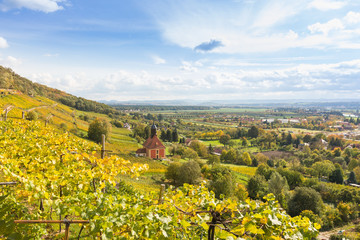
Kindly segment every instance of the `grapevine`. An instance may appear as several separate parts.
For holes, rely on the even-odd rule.
[[[203,184],[199,186],[186,185],[177,189],[167,188],[160,202],[158,193],[142,194],[121,182],[119,175],[128,174],[136,178],[147,169],[147,165],[134,164],[116,156],[101,158],[96,153],[100,147],[92,143],[36,122],[21,121],[0,122],[0,150],[0,181],[14,181],[18,183],[10,189],[0,188],[0,236],[12,239],[40,239],[45,236],[54,236],[56,228],[39,225],[16,225],[13,220],[56,219],[63,215],[72,220],[80,219],[89,220],[90,224],[84,225],[79,234],[85,239],[154,239],[205,239],[212,236],[217,239],[313,239],[317,234],[320,226],[314,225],[305,217],[290,218],[270,194],[263,202],[247,200],[241,203],[231,199],[218,200]]]

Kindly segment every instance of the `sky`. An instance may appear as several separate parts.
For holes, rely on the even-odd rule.
[[[116,100],[121,101],[144,100],[248,100],[299,99],[360,99],[360,1],[354,0],[181,0],[0,0],[0,65],[12,68],[17,73],[33,81],[93,100]]]

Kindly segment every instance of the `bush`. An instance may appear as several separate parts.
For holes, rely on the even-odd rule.
[[[210,169],[209,174],[210,172],[209,177],[211,180],[209,183],[209,190],[212,190],[217,198],[222,198],[219,196],[223,195],[227,197],[231,197],[234,193],[235,185],[235,178],[234,178],[230,169],[226,167],[218,165],[215,165]]]
[[[248,191],[247,193],[246,188],[245,186],[241,184],[237,184],[237,188],[236,186],[234,196],[240,201],[244,201],[248,196]]]
[[[109,122],[105,119],[99,119],[97,118],[89,125],[88,134],[89,139],[99,143],[102,141],[102,134],[104,134],[106,139],[108,139],[111,131],[111,126]]]
[[[28,112],[26,116],[26,119],[32,121],[34,121],[38,119],[38,114],[34,111],[30,111],[32,112]]]
[[[178,177],[180,184],[188,183],[189,184],[195,184],[197,180],[197,179],[201,177],[201,171],[200,167],[198,163],[194,161],[188,161],[190,162],[183,163],[179,169],[179,173]]]
[[[322,207],[323,203],[320,194],[313,189],[312,188],[304,187],[297,187],[289,201],[288,206],[288,211],[291,216],[295,216],[299,215],[302,211],[306,210],[310,210],[314,213],[316,214],[320,214]]]
[[[174,162],[170,164],[165,173],[166,180],[167,179],[172,180],[175,185],[179,182],[179,170],[181,166],[182,165],[178,162]]]
[[[267,184],[264,177],[261,175],[256,175],[249,179],[247,186],[247,190],[250,198],[255,199],[262,199],[267,193]]]

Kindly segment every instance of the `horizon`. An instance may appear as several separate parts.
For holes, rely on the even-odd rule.
[[[220,3],[216,1],[143,1],[109,1],[105,4],[97,1],[57,0],[0,0],[0,65],[12,68],[17,73],[33,81],[82,97],[98,101],[201,101],[206,102],[229,101],[293,101],[302,100],[327,101],[360,100],[360,42],[360,2],[344,0],[303,0],[292,2],[277,0],[229,0]]]

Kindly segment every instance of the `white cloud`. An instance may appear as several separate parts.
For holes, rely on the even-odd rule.
[[[309,29],[311,33],[321,32],[326,35],[328,35],[329,32],[333,30],[339,30],[344,29],[344,26],[341,20],[339,19],[333,19],[324,24],[318,23],[308,26],[308,30]]]
[[[147,99],[179,99],[183,98],[192,99],[257,99],[275,98],[274,96],[293,99],[324,97],[330,97],[347,98],[356,96],[355,93],[360,92],[358,81],[360,77],[360,58],[355,60],[328,64],[301,64],[293,66],[281,66],[276,69],[265,66],[258,66],[253,69],[223,69],[211,70],[200,68],[191,73],[175,69],[168,74],[164,73],[159,74],[147,71],[135,72],[120,70],[107,74],[95,76],[90,73],[74,73],[56,76],[48,73],[35,74],[29,79],[57,88],[61,89],[76,95],[86,97],[91,99],[122,100]],[[185,67],[191,69],[195,63],[191,62],[182,62]]]
[[[204,4],[200,1],[184,0],[175,4],[166,4],[162,2],[159,7],[153,8],[146,6],[157,22],[164,39],[183,48],[195,49],[203,44],[215,39],[221,46],[206,53],[224,53],[229,54],[264,53],[275,52],[295,48],[309,48],[324,49],[329,47],[336,48],[350,48],[354,46],[356,31],[348,28],[348,22],[354,23],[360,21],[357,13],[349,12],[346,18],[335,18],[325,22],[311,22],[314,17],[306,18],[307,14],[316,14],[320,10],[339,9],[347,5],[347,1],[321,0],[308,0],[286,1],[279,0],[257,1],[247,4],[235,2],[220,6],[212,3]],[[307,22],[309,32],[304,32],[303,24],[298,21]],[[324,15],[318,18],[323,19]],[[344,33],[343,35],[337,33]]]
[[[21,60],[16,58],[12,56],[9,56],[4,59],[0,58],[0,64],[6,67],[14,67],[18,66],[22,64],[22,61]]]
[[[180,69],[188,72],[196,72],[199,70],[190,62],[186,61],[182,61],[182,66],[180,66]]]
[[[342,8],[347,5],[347,2],[345,1],[323,0],[313,0],[309,5],[310,8],[314,8],[323,11],[334,10]]]
[[[2,37],[0,37],[0,48],[7,48],[9,46],[6,40],[7,39],[5,39]]]
[[[345,21],[350,24],[356,24],[360,22],[360,12],[355,12],[352,11],[348,12],[346,16],[344,18]]]
[[[158,56],[154,55],[153,57],[152,55],[153,62],[156,64],[165,64],[166,62],[166,60]]]
[[[295,15],[296,14],[303,8],[302,6],[303,0],[292,1],[288,1],[268,0],[266,5],[261,8],[259,12],[256,13],[256,17],[252,26],[253,27],[267,28],[284,21],[291,16]]]
[[[0,5],[0,9],[3,11],[7,11],[11,9],[18,9],[25,8],[36,11],[41,11],[47,13],[58,11],[64,9],[62,8],[64,7],[59,4],[66,1],[63,0],[3,0],[3,1]]]
[[[57,57],[60,55],[57,53],[54,54],[50,53],[46,53],[42,55],[45,57]]]

